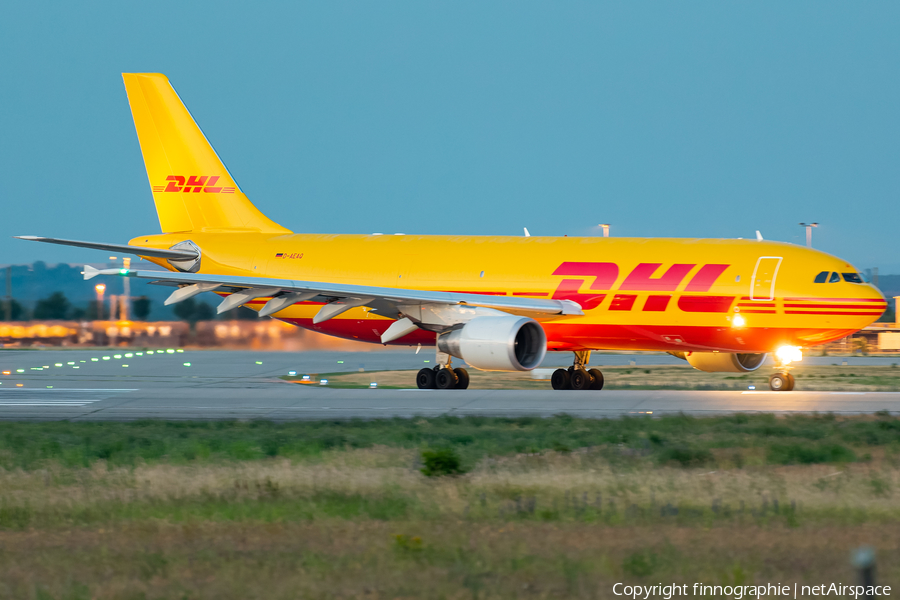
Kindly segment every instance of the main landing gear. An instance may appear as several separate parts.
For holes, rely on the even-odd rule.
[[[469,382],[469,376],[467,370],[463,368],[452,368],[448,365],[439,365],[433,368],[423,368],[417,373],[416,382],[419,389],[467,389]]]
[[[601,390],[604,384],[604,376],[600,370],[595,368],[587,369],[590,357],[590,351],[576,351],[574,365],[566,369],[559,368],[551,375],[551,384],[554,390]]]

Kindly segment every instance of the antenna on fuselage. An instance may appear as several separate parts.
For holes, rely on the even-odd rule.
[[[530,237],[530,234],[527,228],[528,227],[523,227],[524,231],[524,236],[526,237]]]
[[[758,230],[756,230],[756,237],[757,241],[764,241],[764,239],[760,231]]]

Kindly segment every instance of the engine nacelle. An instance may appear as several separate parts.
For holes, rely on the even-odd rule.
[[[469,365],[480,370],[521,371],[531,370],[540,365],[546,353],[547,341],[542,327],[534,320],[526,317],[508,316],[482,316],[468,321],[462,328],[440,335],[436,341],[440,351],[465,360]]]
[[[708,372],[750,372],[759,369],[763,364],[767,355],[763,353],[738,353],[716,352],[685,352],[683,357],[695,369]]]

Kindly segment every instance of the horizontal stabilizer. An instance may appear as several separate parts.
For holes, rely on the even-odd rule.
[[[189,250],[159,249],[119,244],[80,241],[34,236],[13,236],[18,239],[65,245],[120,253],[179,260],[193,260],[199,257],[197,252]]]

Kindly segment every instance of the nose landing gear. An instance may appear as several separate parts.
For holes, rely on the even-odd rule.
[[[551,375],[551,385],[554,390],[601,390],[604,384],[604,377],[601,371],[595,368],[587,369],[590,357],[590,351],[576,351],[574,365],[566,369],[558,369]]]
[[[794,377],[788,372],[776,372],[769,377],[769,385],[771,391],[791,391],[794,389],[795,381]]]

